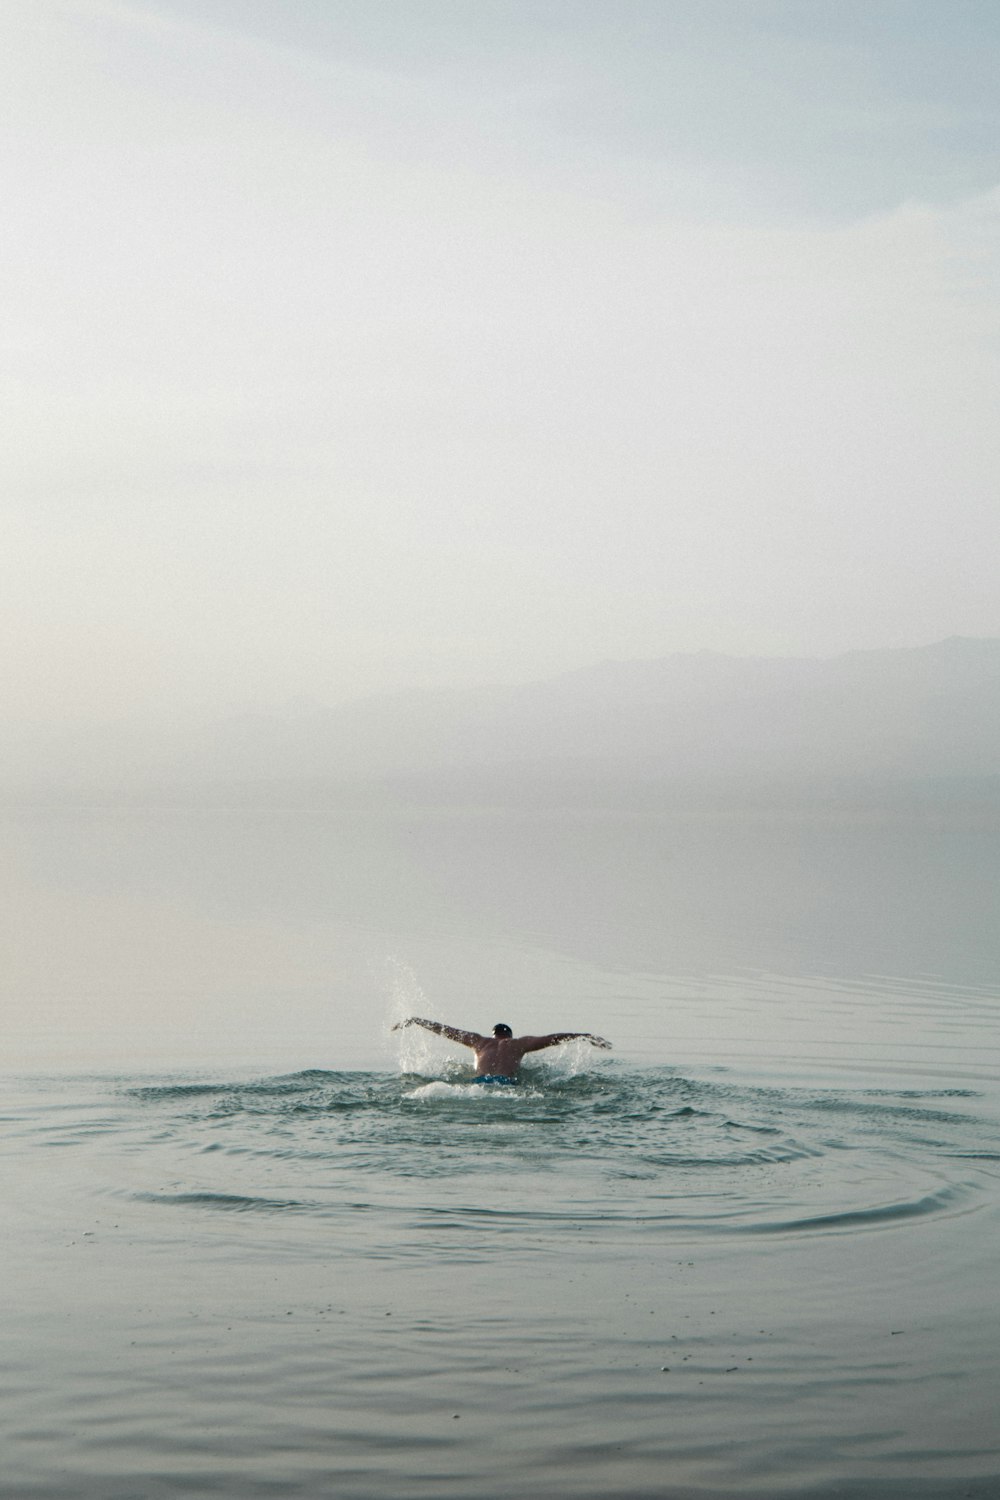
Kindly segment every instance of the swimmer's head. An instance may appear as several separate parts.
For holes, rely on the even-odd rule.
[[[504,1023],[497,1023],[493,1029],[493,1036],[500,1038],[508,1038],[513,1036],[510,1026]]]

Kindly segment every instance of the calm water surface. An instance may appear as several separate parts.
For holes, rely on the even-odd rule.
[[[3,1083],[3,1497],[102,1500],[191,1497],[493,1497],[976,1496],[1000,1495],[1000,1304],[996,1295],[1000,1160],[995,852],[981,829],[634,826],[414,819],[371,826],[308,814],[107,816],[13,818],[7,827],[11,1068]],[[414,1030],[390,1039],[390,1021],[413,1011],[480,1028],[505,1018],[522,1030],[576,1025],[613,1036],[612,1059],[577,1044],[541,1058],[515,1091],[474,1088],[462,1052]]]

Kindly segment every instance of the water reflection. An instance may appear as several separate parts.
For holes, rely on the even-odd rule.
[[[599,1030],[613,1023],[619,1043],[642,1048],[657,1028],[651,1013],[723,992],[727,1004],[702,1027],[708,1044],[742,1032],[768,1048],[805,1029],[839,1043],[843,985],[861,984],[874,1001],[870,1014],[891,1016],[890,1049],[908,1024],[915,1038],[935,1010],[934,1045],[947,1043],[942,994],[963,1001],[947,1012],[963,1031],[990,1006],[1000,971],[1000,843],[994,830],[930,819],[729,813],[712,817],[586,812],[404,811],[352,813],[322,808],[155,809],[6,813],[1,829],[9,932],[5,978],[14,1024],[34,1015],[49,1043],[82,1027],[89,1037],[190,1040],[189,1058],[205,1047],[236,1060],[241,1040],[258,1033],[274,1047],[302,1037],[301,1064],[368,1065],[392,990],[410,1010],[473,1026],[513,1007],[522,1030],[541,1023]],[[391,956],[400,964],[395,980],[385,966]],[[336,1037],[337,1052],[314,1050]],[[695,1037],[689,1015],[681,1033]]]

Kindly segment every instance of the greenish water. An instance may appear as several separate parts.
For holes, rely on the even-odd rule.
[[[0,1361],[3,1500],[179,1500],[184,1497],[380,1500],[649,1497],[992,1497],[1000,1491],[1000,1316],[993,1293],[1000,1214],[1000,1102],[994,865],[982,831],[566,826],[469,819],[377,821],[244,815],[17,819],[7,830],[10,1057],[2,1107],[4,1336]],[[390,1022],[414,1012],[481,1029],[502,1018],[521,1030],[581,1027],[613,1037],[611,1058],[576,1043],[538,1058],[515,1090],[471,1086],[468,1054],[414,1029],[392,1038]]]

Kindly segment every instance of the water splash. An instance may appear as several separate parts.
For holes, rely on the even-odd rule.
[[[410,966],[394,957],[387,960],[390,977],[388,1000],[382,1028],[387,1049],[394,1053],[399,1073],[459,1081],[474,1063],[469,1050],[419,1027],[396,1028],[416,1013],[423,1015],[432,1007],[421,984]],[[563,1044],[542,1054],[530,1054],[522,1065],[522,1080],[534,1073],[550,1080],[565,1080],[592,1073],[610,1060],[581,1037]]]
[[[411,966],[391,956],[387,961],[389,989],[382,1029],[387,1050],[394,1054],[398,1072],[434,1078],[445,1072],[460,1071],[462,1060],[455,1045],[418,1027],[409,1027],[397,1030],[413,1014],[425,1014],[429,1007],[426,995]]]
[[[597,1049],[582,1037],[562,1044],[541,1054],[531,1055],[524,1065],[528,1071],[543,1070],[552,1079],[568,1079],[590,1074],[606,1067],[611,1061],[606,1052]]]
[[[406,1097],[411,1100],[430,1101],[472,1101],[478,1104],[485,1103],[490,1105],[495,1101],[502,1101],[505,1107],[519,1099],[540,1097],[539,1093],[524,1084],[513,1087],[491,1087],[471,1082],[453,1082],[437,1079],[414,1088]]]

